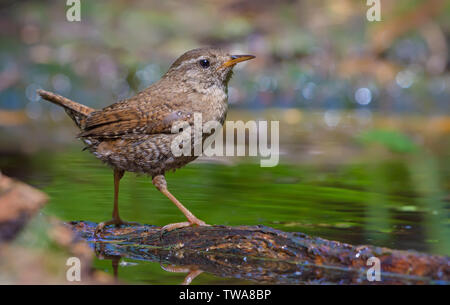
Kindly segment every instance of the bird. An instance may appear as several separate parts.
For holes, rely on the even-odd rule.
[[[165,225],[161,228],[168,231],[189,226],[209,226],[205,222],[199,219],[182,204],[168,189],[165,173],[181,168],[197,158],[197,154],[174,154],[170,146],[178,134],[171,129],[176,122],[186,122],[191,127],[194,123],[194,114],[198,113],[202,115],[202,122],[217,121],[223,126],[228,108],[228,84],[236,64],[255,58],[253,55],[232,55],[224,49],[213,47],[204,47],[187,51],[174,61],[161,79],[130,98],[124,99],[98,110],[89,107],[52,92],[41,89],[37,91],[41,98],[62,107],[80,130],[78,137],[85,143],[85,148],[113,169],[114,185],[114,197],[112,219],[98,224],[95,231],[96,236],[102,232],[106,226],[138,225],[137,223],[124,221],[120,216],[118,198],[120,181],[126,171],[148,175],[152,180],[153,185],[172,202],[186,217],[187,221]],[[203,132],[202,137],[203,142],[209,134]]]

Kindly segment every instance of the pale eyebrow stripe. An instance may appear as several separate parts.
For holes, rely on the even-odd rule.
[[[192,59],[188,61],[183,62],[183,63],[176,68],[176,70],[177,70],[182,67],[188,64],[189,64],[200,61],[201,59],[205,59],[205,56],[200,56],[194,59]]]

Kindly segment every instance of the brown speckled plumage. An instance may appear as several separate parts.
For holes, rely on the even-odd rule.
[[[115,172],[116,192],[118,192],[118,182],[125,171],[144,173],[152,176],[154,185],[173,201],[181,209],[188,219],[189,223],[172,224],[167,229],[194,224],[203,225],[204,223],[182,209],[182,205],[167,191],[164,175],[166,171],[179,168],[194,160],[196,156],[174,156],[171,151],[171,142],[178,135],[171,132],[173,122],[184,121],[193,126],[195,113],[201,113],[203,122],[214,120],[224,123],[227,111],[227,86],[232,74],[232,68],[237,63],[254,57],[247,55],[232,56],[220,49],[212,48],[201,48],[189,51],[178,58],[160,80],[133,97],[118,102],[100,110],[95,110],[50,92],[39,90],[38,93],[45,99],[63,107],[81,130],[79,136],[93,154],[98,158],[113,167]],[[99,231],[107,224],[123,224],[118,215],[117,198],[115,198],[115,207],[112,221],[100,225]]]

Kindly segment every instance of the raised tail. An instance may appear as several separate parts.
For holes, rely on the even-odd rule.
[[[92,112],[96,110],[86,106],[73,101],[69,99],[54,93],[43,90],[38,90],[37,92],[42,98],[59,106],[62,106],[66,112],[81,130],[84,124],[85,118]]]

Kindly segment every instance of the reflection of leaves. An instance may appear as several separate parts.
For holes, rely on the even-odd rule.
[[[400,132],[391,130],[374,129],[363,133],[358,137],[358,142],[365,144],[370,144],[377,143],[382,145],[393,152],[402,153],[410,153],[414,152],[418,150],[418,146],[406,135]]]

